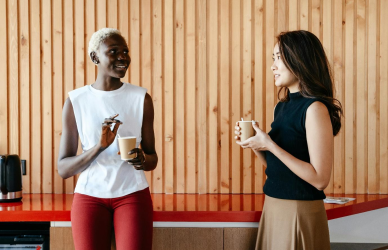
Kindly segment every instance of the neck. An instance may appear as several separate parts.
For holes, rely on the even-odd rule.
[[[293,84],[288,87],[288,88],[290,92],[291,93],[295,93],[300,91],[299,88],[299,82],[297,82]]]
[[[100,74],[98,74],[96,81],[92,84],[94,88],[99,90],[106,91],[112,91],[117,89],[121,87],[122,85],[120,78],[115,78],[108,76],[103,76]]]

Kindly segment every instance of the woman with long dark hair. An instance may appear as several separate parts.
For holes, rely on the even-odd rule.
[[[325,195],[323,191],[327,186],[330,180],[333,160],[334,136],[339,132],[341,125],[342,108],[340,102],[334,98],[332,76],[329,63],[321,43],[315,35],[307,31],[299,30],[279,34],[273,53],[274,64],[270,67],[274,75],[275,85],[280,88],[278,95],[280,101],[276,106],[274,112],[274,120],[271,126],[271,131],[267,134],[260,129],[257,121],[253,125],[257,135],[244,141],[240,141],[240,128],[237,122],[235,131],[237,143],[243,148],[251,148],[266,167],[265,171],[267,178],[263,190],[266,196],[262,216],[260,222],[256,249],[304,249],[325,250],[330,249],[330,242],[327,218],[323,202]]]

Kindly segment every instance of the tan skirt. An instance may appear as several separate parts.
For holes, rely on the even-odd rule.
[[[267,196],[265,196],[264,206],[259,225],[258,236],[256,246],[256,250],[330,250],[330,241],[327,217],[323,201],[321,200],[308,201],[300,200],[290,200],[278,199]]]

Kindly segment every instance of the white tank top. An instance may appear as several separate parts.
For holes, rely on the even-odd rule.
[[[102,123],[107,118],[115,114],[120,114],[116,119],[123,122],[118,131],[121,137],[130,136],[136,136],[137,140],[136,147],[138,147],[142,139],[141,133],[143,118],[144,99],[147,91],[145,88],[139,87],[125,82],[119,89],[112,91],[104,91],[98,90],[89,85],[77,89],[68,93],[73,107],[75,118],[83,152],[87,151],[98,143],[100,139]],[[133,166],[122,160],[117,153],[119,150],[117,136],[113,143],[100,154],[80,175],[74,192],[100,198],[113,198],[120,197],[147,188],[148,184],[143,170],[135,170]]]

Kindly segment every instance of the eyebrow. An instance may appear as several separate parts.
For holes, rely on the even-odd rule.
[[[279,52],[277,52],[276,55],[281,53]],[[274,53],[273,56],[275,55]]]

